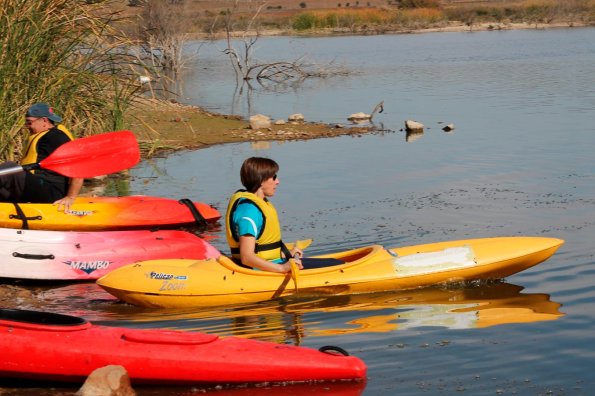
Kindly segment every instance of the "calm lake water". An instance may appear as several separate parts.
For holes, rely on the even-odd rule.
[[[373,120],[386,131],[381,134],[284,143],[220,145],[203,150],[182,152],[144,162],[131,171],[131,193],[194,199],[212,204],[224,212],[229,194],[239,187],[239,169],[244,158],[254,155],[271,157],[280,163],[280,186],[274,200],[282,219],[285,240],[313,238],[310,254],[358,247],[378,243],[390,247],[455,239],[516,235],[552,236],[567,241],[550,260],[497,284],[447,289],[437,288],[362,296],[277,301],[245,306],[180,311],[142,309],[115,302],[93,284],[71,285],[46,290],[49,311],[78,314],[103,324],[147,328],[172,328],[241,336],[313,347],[337,344],[365,361],[369,368],[367,384],[344,388],[286,387],[282,392],[363,395],[473,394],[585,395],[593,393],[595,358],[593,331],[595,324],[595,164],[595,28],[324,38],[261,38],[255,55],[259,61],[291,60],[304,56],[321,65],[332,61],[358,73],[345,77],[309,81],[299,89],[257,89],[250,94],[251,113],[263,113],[278,119],[299,111],[309,120],[346,123],[348,114],[369,111],[382,99],[386,109]],[[224,42],[201,45],[196,66],[184,77],[187,100],[223,113],[249,114],[246,96],[234,97],[234,84],[228,60],[220,52]],[[426,124],[425,134],[407,137],[401,129],[408,118]],[[204,234],[217,247],[227,252],[222,228],[215,225]],[[274,394],[279,388],[215,391],[219,394]],[[139,394],[192,394],[194,389],[141,389]],[[446,134],[441,123],[453,123],[457,129]]]

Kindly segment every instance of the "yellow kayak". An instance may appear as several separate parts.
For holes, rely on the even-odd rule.
[[[179,200],[157,197],[136,195],[121,197],[78,197],[68,211],[59,210],[54,204],[34,203],[22,203],[16,204],[5,202],[0,202],[0,227],[39,230],[90,231],[141,229],[147,229],[159,227],[171,227],[216,222],[220,217],[220,213],[210,205],[200,202],[192,202],[187,199]]]
[[[388,249],[375,245],[314,257],[314,263],[304,262],[305,269],[287,274],[279,274],[242,268],[225,256],[207,260],[170,259],[146,261],[121,267],[100,278],[97,282],[106,291],[120,299],[134,305],[156,307],[199,307],[263,301],[297,293],[302,296],[351,294],[416,288],[437,284],[476,280],[501,279],[531,267],[551,257],[564,242],[560,239],[541,237],[500,237],[452,241]]]

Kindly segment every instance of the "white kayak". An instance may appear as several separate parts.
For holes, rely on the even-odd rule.
[[[99,231],[93,232],[22,230],[0,228],[0,278],[34,279],[41,280],[95,280],[113,270],[127,264],[154,259],[205,259],[218,257],[221,253],[206,241],[189,232],[174,230]]]

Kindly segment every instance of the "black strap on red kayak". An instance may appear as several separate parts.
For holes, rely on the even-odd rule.
[[[28,219],[29,220],[40,220],[43,218],[40,216],[27,217],[24,213],[22,209],[18,204],[17,202],[12,202],[14,206],[17,213],[16,215],[14,214],[10,214],[9,217],[11,219],[19,219],[23,222],[22,223],[21,229],[29,229]]]
[[[346,356],[349,356],[349,353],[344,349],[340,347],[334,346],[324,346],[319,348],[319,351],[325,353],[334,354],[338,354]]]
[[[188,207],[194,218],[197,224],[201,226],[206,226],[207,222],[200,212],[199,212],[194,204],[191,200],[187,198],[183,198],[178,201],[180,203]]]

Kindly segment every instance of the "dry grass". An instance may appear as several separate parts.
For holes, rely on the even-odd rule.
[[[497,23],[565,23],[569,25],[582,24],[591,24],[595,22],[595,2],[591,0],[447,0],[427,2],[436,6],[416,7],[399,7],[399,1],[351,1],[338,0],[334,1],[322,0],[301,1],[285,0],[269,0],[261,10],[258,19],[259,24],[257,30],[262,31],[276,29],[290,34],[296,31],[304,32],[310,30],[320,33],[320,29],[336,29],[356,33],[382,32],[430,28],[456,23],[463,25],[488,22]],[[242,31],[246,28],[246,21],[250,19],[264,1],[240,1],[234,9],[234,0],[210,1],[193,0],[191,7],[196,16],[194,32],[206,32],[215,33],[224,29],[222,14],[229,10],[233,10],[233,29]]]

